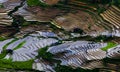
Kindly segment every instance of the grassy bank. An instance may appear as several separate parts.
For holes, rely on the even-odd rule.
[[[107,51],[107,50],[116,46],[118,45],[115,43],[109,42],[106,47],[103,47],[102,50]]]
[[[10,61],[12,60],[0,59],[0,68],[14,69],[32,69],[32,64],[34,60],[32,60],[21,62],[16,62],[18,61],[14,62]]]

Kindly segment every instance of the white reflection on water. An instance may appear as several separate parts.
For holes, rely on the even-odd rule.
[[[0,0],[0,3],[4,3],[5,2],[9,0]]]

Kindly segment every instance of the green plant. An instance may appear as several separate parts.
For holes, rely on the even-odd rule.
[[[13,49],[14,50],[21,48],[26,42],[27,41],[22,41],[24,42],[21,42],[18,46]]]
[[[101,35],[96,37],[92,39],[91,40],[91,41],[100,42],[101,40],[106,41],[112,40],[114,38],[110,36],[111,37],[108,37],[104,35]]]
[[[3,50],[5,50],[8,46],[9,45],[14,42],[18,40],[16,37],[15,40],[14,38],[11,42],[7,43],[4,47],[3,45]]]
[[[0,55],[0,59],[4,58],[6,56],[7,52],[6,50],[3,50]]]
[[[40,0],[27,0],[28,7],[29,6],[36,6],[47,7],[48,5],[39,1]]]
[[[2,41],[6,39],[5,37],[1,37],[0,35],[0,41]]]
[[[4,7],[1,3],[0,6],[0,8],[3,8]]]
[[[44,47],[44,48],[39,49],[37,58],[38,58],[42,57],[43,59],[52,60],[53,60],[53,55],[51,53],[47,52],[48,47]]]
[[[111,48],[117,46],[117,44],[115,43],[109,42],[106,47],[103,47],[102,50],[106,51]]]
[[[98,7],[97,10],[98,15],[99,14],[104,12],[106,9],[103,7]]]
[[[12,61],[8,59],[9,60],[4,59],[0,59],[0,68],[6,68],[10,69],[8,68],[21,69],[32,69],[32,65],[34,61],[35,60],[31,60],[22,62],[19,61],[13,62]]]

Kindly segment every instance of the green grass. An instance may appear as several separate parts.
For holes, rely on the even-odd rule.
[[[30,22],[26,21],[21,25],[23,26],[27,26],[31,24]]]
[[[27,0],[27,4],[30,6],[35,6],[39,5],[39,0]]]
[[[27,41],[24,41],[22,42],[17,46],[12,50],[16,50],[22,47],[26,42]]]
[[[5,68],[12,69],[10,68],[19,69],[32,69],[32,65],[34,61],[35,60],[32,60],[21,62],[16,61],[18,62],[12,62],[11,60],[1,59],[0,62],[0,68]]]
[[[0,37],[0,41],[2,41],[6,39],[5,37]]]
[[[0,6],[0,8],[3,8],[4,7],[1,3]]]
[[[103,7],[98,7],[97,10],[98,15],[99,14],[104,12],[106,9]]]
[[[3,50],[1,54],[0,55],[0,59],[4,58],[5,57],[7,53],[6,50]]]
[[[18,40],[16,37],[15,39],[8,43],[3,47],[3,50],[5,50],[8,46],[9,45]]]
[[[91,3],[87,0],[76,0],[84,3],[85,3],[90,6],[97,7],[98,7],[98,4],[96,3]]]
[[[103,47],[102,50],[105,51],[106,51],[111,48],[117,46],[117,44],[115,43],[109,42],[106,47]]]
[[[45,5],[47,4],[41,2],[38,0],[27,0],[28,7],[29,6],[36,6],[47,7],[49,5]]]
[[[53,60],[53,55],[51,53],[47,52],[46,52],[48,48],[49,47],[45,47],[38,50],[38,56],[35,57],[39,58],[42,57],[44,59],[51,61]]]

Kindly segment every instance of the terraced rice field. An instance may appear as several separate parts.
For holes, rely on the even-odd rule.
[[[84,1],[82,0],[31,0],[0,0],[0,71],[11,71],[15,72],[19,71],[28,72],[26,71],[35,72],[37,71],[50,72],[102,72],[110,71],[111,72],[119,72],[120,62],[120,12],[119,1],[105,1],[105,3],[104,4],[102,0],[95,0],[91,1],[87,0]],[[115,3],[117,2],[118,4]]]

